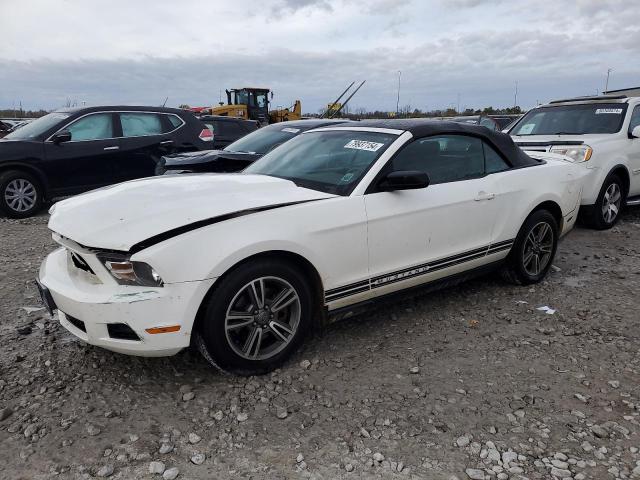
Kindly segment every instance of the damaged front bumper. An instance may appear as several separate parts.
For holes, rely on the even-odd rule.
[[[142,356],[166,356],[173,355],[189,345],[192,328],[199,306],[214,280],[208,280],[167,284],[162,287],[140,287],[101,282],[85,272],[74,267],[65,248],[59,248],[50,254],[40,266],[39,282],[49,294],[54,306],[58,309],[60,322],[66,329],[87,343],[120,353]],[[170,326],[175,327],[166,332],[149,333],[148,330],[156,331]]]

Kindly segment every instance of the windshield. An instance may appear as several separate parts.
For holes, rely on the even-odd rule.
[[[594,134],[610,134],[618,132],[621,128],[628,104],[614,103],[608,104],[604,103],[590,104],[552,106],[539,108],[528,112],[512,130],[510,135],[571,135]]]
[[[61,121],[69,117],[70,113],[53,112],[37,119],[19,128],[3,138],[10,140],[25,140],[32,139],[41,135]]]
[[[291,139],[300,133],[302,129],[283,126],[280,124],[261,128],[247,135],[227,146],[224,151],[240,153],[266,154],[277,146]]]
[[[457,123],[459,123],[478,124],[479,122],[480,117],[454,117],[449,120],[450,121]]]
[[[262,174],[290,180],[299,186],[337,195],[348,195],[372,165],[392,142],[398,139],[396,135],[373,132],[348,131],[322,131],[312,132],[301,135],[263,157],[243,171],[248,174]]]

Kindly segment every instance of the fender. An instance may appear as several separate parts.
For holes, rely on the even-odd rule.
[[[626,187],[628,192],[630,185],[629,185],[632,174],[629,170],[626,164],[618,163],[609,169],[609,170],[604,178],[606,178],[614,171],[619,169],[623,169],[626,172],[627,176],[627,183]]]
[[[44,190],[44,195],[46,199],[50,189],[50,185],[48,180],[46,176],[43,171],[39,168],[29,163],[26,163],[22,161],[8,161],[0,163],[0,173],[9,170],[21,170],[26,171],[35,176],[40,182]]]

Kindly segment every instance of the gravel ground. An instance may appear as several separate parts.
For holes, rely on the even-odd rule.
[[[267,376],[248,378],[229,377],[212,370],[198,354],[186,351],[172,358],[148,359],[123,356],[82,344],[42,311],[32,280],[43,257],[54,247],[46,228],[46,215],[22,221],[0,220],[0,479],[70,478],[159,479],[233,478],[262,479],[413,478],[443,480],[459,479],[640,478],[640,392],[638,386],[640,369],[638,315],[640,284],[640,209],[628,211],[618,226],[604,233],[578,228],[562,242],[553,272],[544,283],[533,287],[512,287],[490,276],[454,288],[384,306],[372,312],[332,325],[323,336],[314,338],[283,368]]]

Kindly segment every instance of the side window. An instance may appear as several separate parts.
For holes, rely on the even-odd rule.
[[[154,113],[123,112],[119,114],[122,127],[123,135],[125,137],[145,136],[162,134],[164,131],[161,120],[159,115]]]
[[[96,140],[113,138],[113,130],[112,113],[96,113],[81,118],[67,127],[67,129],[71,134],[71,141],[77,141]]]
[[[392,171],[419,171],[426,172],[429,176],[431,184],[459,181],[478,177],[484,175],[484,157],[482,140],[476,138],[462,135],[448,135],[419,139],[406,146],[392,161]]]
[[[629,134],[636,127],[640,125],[640,105],[638,105],[634,108],[630,121],[629,130]]]
[[[485,159],[485,173],[488,174],[499,172],[506,170],[510,168],[503,158],[490,146],[483,142],[484,155]]]
[[[176,115],[165,115],[166,118],[168,118],[169,122],[173,127],[174,129],[177,128],[182,125],[183,121]]]

